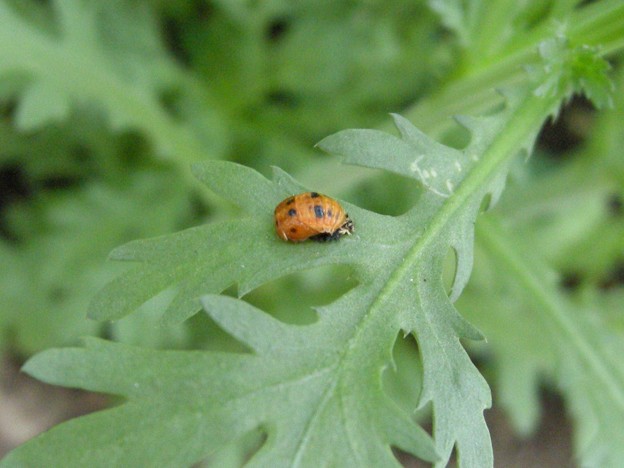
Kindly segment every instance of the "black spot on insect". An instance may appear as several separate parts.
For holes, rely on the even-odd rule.
[[[327,213],[328,217],[331,218],[333,217],[333,212],[330,208]]]
[[[289,198],[286,202],[286,205],[290,205],[291,204],[295,201],[294,198],[295,197],[293,197]]]
[[[297,212],[296,209],[290,209],[288,212],[288,216],[292,217],[296,216]]]
[[[315,205],[314,207],[314,211],[316,218],[323,218],[325,213],[321,205]]]
[[[319,193],[315,192],[311,192],[310,195],[311,198],[316,198],[320,196]]]
[[[291,229],[290,227],[290,232],[292,233],[296,233],[297,231],[297,229],[293,227]]]

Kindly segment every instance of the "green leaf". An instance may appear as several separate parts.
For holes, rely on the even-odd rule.
[[[55,0],[50,4],[54,14],[39,22],[29,21],[26,14],[10,7],[6,0],[1,0],[0,8],[0,75],[17,75],[23,78],[18,92],[16,123],[22,130],[32,130],[67,117],[71,109],[87,108],[104,111],[111,127],[117,130],[139,130],[153,143],[159,156],[184,163],[205,158],[206,151],[216,155],[222,151],[224,130],[214,112],[207,106],[203,107],[202,123],[211,123],[194,129],[197,121],[181,127],[170,111],[163,106],[163,94],[175,90],[180,106],[189,112],[193,107],[190,102],[209,102],[208,96],[182,80],[176,65],[169,60],[159,39],[152,12],[144,6],[123,2],[95,4],[79,0]]]
[[[624,366],[620,357],[624,351],[624,340],[621,332],[612,331],[597,312],[597,303],[576,304],[564,296],[559,288],[557,275],[534,253],[535,245],[504,229],[496,219],[483,218],[480,222],[478,231],[482,246],[481,254],[487,263],[486,274],[477,276],[458,306],[483,327],[495,352],[499,375],[498,379],[502,402],[510,412],[518,429],[526,434],[534,429],[539,414],[537,396],[539,381],[545,378],[554,380],[570,406],[576,427],[575,438],[576,451],[585,466],[617,467],[624,455],[621,439],[624,429]],[[490,309],[504,311],[506,316],[493,319],[487,316]]]
[[[611,95],[614,87],[607,74],[610,68],[609,64],[601,57],[599,48],[585,45],[573,46],[562,29],[556,37],[542,42],[539,47],[540,56],[544,60],[540,67],[530,69],[534,74],[541,75],[538,79],[545,81],[534,91],[539,95],[555,94],[559,95],[564,94],[570,96],[575,92],[582,92],[599,108],[613,105]],[[547,80],[542,80],[545,75],[549,76]]]
[[[620,356],[624,339],[624,330],[612,318],[620,316],[624,303],[621,295],[610,293],[618,281],[610,273],[624,247],[623,221],[612,203],[622,187],[617,178],[620,147],[615,137],[603,138],[620,124],[622,104],[620,96],[616,92],[616,109],[607,111],[595,121],[590,138],[563,161],[545,169],[541,160],[524,166],[515,184],[511,185],[491,216],[481,220],[477,227],[475,273],[456,306],[487,335],[489,344],[476,350],[485,353],[494,370],[492,382],[497,400],[507,411],[517,432],[527,436],[536,431],[541,411],[540,393],[544,386],[558,392],[566,402],[574,430],[575,454],[581,464],[589,466],[619,466],[622,455],[618,436],[622,433],[624,382]]]
[[[573,93],[582,91],[600,105],[610,102],[610,86],[603,54],[623,47],[624,5],[620,0],[603,0],[574,8],[575,1],[531,2],[430,0],[465,46],[459,51],[417,2],[377,2],[292,5],[287,2],[215,2],[207,16],[187,5],[188,18],[152,15],[160,5],[177,3],[0,0],[0,76],[2,161],[11,161],[36,184],[67,178],[75,185],[39,203],[38,187],[27,203],[41,209],[9,211],[9,227],[19,242],[0,247],[0,258],[10,271],[0,279],[0,339],[26,351],[72,340],[78,329],[88,333],[104,328],[110,337],[145,346],[185,346],[200,320],[215,322],[249,352],[158,352],[88,339],[85,348],[50,351],[30,361],[25,370],[50,382],[118,395],[124,400],[116,408],[61,425],[10,454],[5,465],[186,465],[201,461],[228,442],[242,463],[245,459],[240,439],[252,439],[261,449],[250,462],[260,465],[397,465],[390,448],[398,447],[444,466],[454,449],[462,466],[487,466],[494,462],[482,410],[490,404],[489,390],[462,347],[482,336],[451,304],[464,291],[472,268],[474,223],[481,208],[495,203],[503,187],[511,158],[529,148],[544,118]],[[598,277],[622,249],[621,219],[603,230],[605,188],[583,189],[561,200],[520,191],[518,196],[554,204],[566,200],[568,211],[555,207],[556,222],[528,241],[519,232],[486,234],[481,258],[501,247],[480,286],[488,296],[474,295],[472,306],[491,321],[474,323],[495,341],[501,393],[519,428],[528,433],[539,416],[536,385],[544,376],[558,382],[578,423],[578,442],[583,463],[604,466],[621,460],[621,363],[613,359],[623,354],[619,334],[621,299],[612,305],[610,321],[603,324],[598,301],[580,305],[561,294],[545,260],[586,271],[585,258]],[[194,174],[212,190],[241,209],[240,219],[219,220],[178,234],[124,245],[111,254],[131,267],[95,299],[91,316],[122,321],[101,325],[83,320],[87,295],[105,276],[99,260],[112,244],[185,226],[188,186],[168,173],[143,186],[141,176],[129,175],[150,151],[182,163],[222,154],[227,132],[236,132],[236,160],[264,166],[280,157],[289,170],[302,170],[298,158],[326,128],[373,125],[379,111],[404,106],[431,88],[414,126],[395,115],[399,136],[368,130],[344,131],[319,144],[349,163],[394,173],[403,183],[385,188],[380,177],[367,206],[398,213],[410,202],[385,203],[410,183],[420,197],[410,211],[399,217],[382,216],[344,202],[356,224],[356,235],[334,244],[284,245],[273,235],[271,210],[285,195],[309,189],[276,168],[271,181],[245,166],[216,162],[194,167]],[[272,302],[308,318],[297,280],[275,295],[276,278],[309,269],[334,287],[344,273],[357,286],[336,301],[318,308],[318,321],[304,326],[286,325],[243,301],[214,295],[235,284],[241,297],[267,282]],[[472,140],[463,151],[432,140],[456,109],[486,109],[503,100],[492,88],[529,81],[521,72],[526,63],[537,64],[536,92],[509,92],[508,110],[486,118],[458,117]],[[102,125],[123,132],[131,141],[122,161],[106,158],[85,162],[85,149],[128,144],[96,129],[97,146],[65,137]],[[323,163],[300,180],[315,180],[337,193],[360,182],[364,170],[329,170]],[[397,394],[388,377],[396,363],[397,334],[407,336],[409,371],[399,375],[411,398]],[[620,117],[606,135],[614,142],[607,176],[621,182]],[[434,442],[422,429],[415,408],[432,412]],[[569,36],[543,41],[568,12]],[[213,109],[209,94],[217,89],[223,113]],[[551,243],[544,256],[532,251],[540,239]],[[50,132],[50,123],[59,122],[71,131]],[[91,182],[102,174],[119,185]],[[583,211],[582,223],[570,221],[575,210]],[[207,312],[184,322],[204,305]],[[166,51],[158,29],[167,31]],[[452,256],[456,270],[444,270]]]
[[[95,298],[91,315],[101,319],[119,318],[162,291],[173,290],[175,296],[163,315],[168,322],[181,321],[199,310],[198,297],[207,292],[219,292],[236,282],[241,295],[272,278],[323,264],[346,263],[354,266],[360,285],[331,305],[318,309],[320,321],[304,328],[284,325],[237,301],[212,297],[203,301],[214,321],[260,356],[271,352],[272,359],[258,366],[267,371],[283,349],[293,353],[305,344],[299,355],[286,359],[303,379],[321,382],[299,405],[320,428],[310,436],[310,447],[318,447],[345,431],[345,455],[335,451],[341,445],[324,448],[335,457],[360,457],[361,462],[389,464],[388,442],[429,460],[433,453],[421,437],[394,418],[381,418],[370,408],[385,408],[382,413],[395,414],[383,401],[380,372],[390,362],[390,351],[399,331],[416,334],[424,365],[424,384],[419,405],[433,404],[436,444],[444,464],[455,445],[466,465],[492,465],[490,438],[481,412],[491,403],[488,388],[460,344],[459,338],[481,339],[481,334],[456,314],[442,282],[442,266],[449,249],[456,251],[457,269],[451,295],[458,296],[469,277],[472,254],[472,224],[486,193],[495,201],[502,188],[507,165],[504,161],[532,142],[535,124],[551,111],[552,102],[535,96],[522,106],[509,109],[496,119],[460,119],[475,134],[471,144],[463,151],[446,148],[428,139],[402,118],[395,117],[401,138],[368,131],[345,131],[321,141],[320,148],[344,155],[349,162],[394,171],[422,182],[426,190],[416,208],[398,219],[379,215],[345,204],[356,225],[356,234],[337,243],[292,245],[279,240],[273,230],[272,209],[280,199],[304,189],[277,169],[272,183],[245,167],[223,162],[209,162],[195,167],[195,173],[215,191],[240,204],[247,213],[239,220],[225,221],[150,240],[132,242],[113,251],[112,258],[142,262],[111,283]],[[299,460],[296,449],[283,454],[272,433],[258,454],[259,460]],[[259,420],[226,437],[238,437],[264,422]],[[501,137],[500,128],[509,126],[517,131],[513,138]],[[346,425],[342,430],[332,429],[337,412]],[[373,432],[364,431],[365,421],[375,421]],[[277,425],[278,429],[297,434],[301,431]],[[399,149],[391,160],[387,148]],[[308,460],[304,449],[302,463]]]
[[[426,460],[445,466],[455,448],[463,466],[493,466],[492,447],[482,411],[491,405],[490,390],[463,347],[461,339],[479,340],[483,336],[451,305],[465,287],[472,267],[474,223],[484,202],[495,203],[503,188],[511,159],[530,150],[541,123],[567,95],[568,87],[555,87],[548,94],[522,90],[507,93],[509,104],[501,113],[485,118],[458,118],[471,135],[470,144],[462,150],[441,146],[400,117],[394,117],[400,137],[367,130],[350,130],[330,136],[318,144],[323,150],[340,155],[349,163],[395,172],[423,186],[422,195],[412,210],[400,217],[384,216],[344,203],[357,228],[354,235],[330,244],[307,243],[295,245],[282,242],[273,232],[273,207],[286,196],[307,189],[276,168],[271,182],[248,168],[225,162],[209,162],[195,167],[195,172],[210,188],[240,206],[244,213],[240,219],[217,222],[158,238],[132,242],[113,251],[112,258],[139,263],[108,285],[95,299],[90,314],[99,319],[121,318],[162,293],[174,297],[162,311],[165,322],[178,323],[200,310],[199,298],[213,321],[250,350],[251,354],[204,352],[155,352],[90,341],[85,349],[50,351],[31,361],[26,369],[45,381],[125,396],[129,401],[112,410],[67,423],[12,452],[6,461],[37,460],[37,450],[77,463],[110,461],[150,463],[157,459],[173,465],[197,462],[221,445],[260,428],[268,436],[251,462],[258,464],[311,465],[328,463],[382,466],[397,465],[389,447],[396,446]],[[350,265],[359,284],[335,302],[317,309],[319,321],[305,326],[286,325],[241,300],[211,295],[236,284],[240,297],[267,281],[295,272],[333,263]],[[415,335],[424,374],[419,406],[432,408],[434,446],[425,432],[383,391],[382,370],[392,364],[392,348],[399,333]],[[87,424],[97,428],[91,449],[81,445],[74,455],[52,448],[82,433]],[[444,262],[452,251],[457,263],[449,292],[443,280]],[[154,447],[153,440],[168,440],[171,444]],[[547,74],[538,86],[553,78]]]
[[[250,306],[226,297],[208,295],[203,301],[213,318],[240,339],[248,339],[254,354],[232,354],[197,352],[150,351],[91,339],[86,342],[87,348],[48,351],[27,362],[25,370],[45,380],[125,396],[127,402],[113,409],[72,421],[31,442],[34,447],[43,444],[54,451],[49,453],[66,466],[154,465],[185,466],[203,459],[225,443],[260,427],[267,434],[267,442],[249,463],[257,466],[276,465],[374,464],[378,466],[397,465],[389,446],[395,445],[429,460],[435,460],[435,451],[427,434],[415,424],[383,393],[357,390],[370,386],[368,368],[379,365],[373,356],[360,362],[361,368],[354,372],[341,366],[342,344],[359,318],[356,314],[322,320],[311,329],[285,325]],[[17,450],[3,460],[4,467],[35,462],[27,450]],[[276,346],[275,338],[280,335],[291,346]],[[67,438],[85,443],[66,445]],[[155,437],[168,443],[154,445]]]

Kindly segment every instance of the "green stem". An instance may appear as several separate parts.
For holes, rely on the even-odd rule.
[[[478,115],[491,108],[500,102],[500,97],[492,89],[526,82],[528,78],[522,67],[539,62],[537,47],[544,40],[553,36],[556,30],[556,25],[549,21],[525,35],[521,35],[497,55],[487,59],[478,68],[474,66],[442,88],[439,93],[431,95],[403,112],[404,116],[430,135],[439,135],[453,124],[449,116],[460,114]],[[599,47],[602,54],[611,54],[624,49],[624,3],[620,0],[607,0],[594,3],[576,10],[565,23],[568,27],[564,31],[573,43]]]

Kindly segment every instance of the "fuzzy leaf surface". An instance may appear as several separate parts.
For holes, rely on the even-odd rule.
[[[395,445],[431,460],[435,459],[435,451],[429,436],[381,392],[359,392],[352,385],[371,386],[375,382],[361,381],[361,377],[379,379],[379,374],[367,371],[378,366],[361,355],[363,368],[356,370],[336,365],[343,350],[340,345],[351,333],[357,314],[344,318],[339,329],[328,322],[311,330],[286,325],[239,301],[221,296],[207,296],[203,302],[214,318],[238,337],[247,337],[254,354],[152,351],[90,339],[86,348],[44,352],[28,364],[25,370],[47,380],[126,396],[128,402],[117,408],[64,424],[32,443],[33,448],[54,447],[54,456],[66,466],[107,466],[111,463],[168,466],[184,466],[203,459],[224,444],[260,427],[267,432],[268,441],[251,461],[251,466],[314,466],[318,464],[374,464],[378,466],[397,465],[389,446]],[[8,466],[18,460],[29,461],[28,450],[3,460]],[[65,445],[68,437],[76,441],[85,436],[89,444]],[[155,437],[169,442],[154,447]],[[286,344],[279,345],[274,338],[279,334]]]
[[[204,389],[203,378],[213,375],[210,402],[219,402],[217,415],[210,407],[189,412],[210,427],[219,427],[229,413],[231,432],[222,432],[228,441],[258,427],[266,428],[268,440],[251,462],[308,465],[323,459],[380,466],[396,464],[389,446],[399,447],[424,459],[447,458],[455,445],[466,466],[492,464],[489,435],[482,413],[490,404],[489,389],[459,342],[460,338],[479,339],[482,335],[455,312],[442,281],[442,264],[450,248],[457,252],[458,266],[452,294],[458,295],[468,278],[471,262],[472,225],[485,193],[497,198],[507,168],[503,162],[482,173],[475,169],[497,139],[498,129],[518,117],[515,109],[493,118],[461,120],[474,133],[473,144],[463,151],[444,148],[423,135],[401,117],[394,117],[401,137],[365,130],[344,131],[320,142],[319,147],[344,156],[347,162],[392,170],[421,182],[426,189],[417,208],[398,218],[383,216],[345,204],[357,227],[356,235],[330,244],[308,243],[297,245],[281,242],[273,231],[272,208],[287,195],[305,190],[277,169],[272,182],[245,167],[225,162],[208,162],[195,167],[195,174],[215,191],[246,209],[243,219],[223,221],[155,239],[133,242],[115,250],[112,257],[140,263],[109,285],[94,302],[92,315],[101,319],[119,318],[164,291],[176,291],[163,317],[172,322],[183,320],[199,310],[198,298],[208,292],[217,293],[236,282],[241,295],[272,278],[318,265],[343,263],[352,265],[360,284],[336,302],[318,309],[319,321],[305,327],[282,324],[241,301],[211,296],[203,298],[203,305],[218,325],[254,351],[252,355],[205,355],[206,365],[188,385]],[[391,349],[399,332],[415,334],[422,351],[425,374],[420,406],[431,403],[434,407],[436,450],[422,429],[399,411],[382,389],[381,371],[391,363]],[[98,343],[93,349],[68,351],[41,357],[43,364],[26,368],[45,380],[123,395],[131,401],[115,410],[92,416],[84,424],[97,425],[105,435],[113,417],[137,419],[141,411],[126,388],[108,388],[108,380],[91,381],[92,376],[81,376],[74,383],[54,376],[76,367],[74,361],[84,352],[97,361],[85,363],[87,369],[98,368],[97,360],[105,358],[112,368],[121,365],[112,357],[119,351],[114,345]],[[42,442],[74,436],[83,428],[79,419],[39,438]],[[210,453],[212,434],[177,462],[197,461]],[[240,400],[237,411],[227,400],[250,385],[267,398]],[[511,148],[494,152],[501,162],[533,137],[529,131]],[[157,378],[179,382],[187,380],[159,364]],[[297,397],[297,410],[288,408],[289,424],[279,419],[284,403]],[[386,154],[389,140],[392,148],[402,149],[391,159],[377,156]],[[140,455],[133,450],[122,450],[120,462]],[[155,384],[161,399],[168,400],[172,391]],[[57,360],[61,370],[41,373]],[[192,422],[185,419],[179,425],[196,432]],[[442,185],[424,176],[427,171],[431,178],[444,177]],[[544,111],[542,99],[536,97],[537,109]],[[28,444],[14,454],[29,454]],[[255,417],[251,408],[262,410]],[[180,414],[189,414],[182,404]],[[239,417],[245,407],[248,416]],[[159,415],[170,421],[173,415]],[[473,184],[462,191],[462,184]]]
[[[490,390],[462,347],[461,339],[480,340],[481,333],[461,317],[452,304],[466,284],[472,267],[474,222],[485,198],[496,203],[503,187],[510,159],[529,149],[542,122],[570,92],[566,86],[554,86],[539,95],[526,90],[508,94],[509,105],[500,114],[485,118],[459,118],[459,122],[472,134],[471,142],[463,151],[440,146],[400,117],[394,116],[400,137],[371,130],[346,130],[320,141],[319,148],[342,156],[347,163],[395,172],[422,185],[424,191],[413,209],[401,217],[384,216],[344,203],[356,226],[356,234],[335,243],[293,245],[280,241],[273,231],[273,207],[286,196],[306,189],[277,168],[271,181],[248,168],[227,162],[209,162],[194,166],[196,175],[212,190],[244,209],[241,219],[222,221],[154,239],[132,242],[113,251],[112,258],[139,263],[104,289],[94,302],[90,315],[101,320],[127,316],[143,303],[166,292],[173,298],[163,312],[164,320],[173,324],[189,317],[203,307],[219,326],[252,351],[248,354],[234,353],[141,351],[91,340],[85,349],[50,351],[33,360],[25,369],[45,381],[125,396],[129,401],[113,409],[64,424],[14,451],[6,463],[31,463],[39,453],[57,454],[64,463],[70,455],[55,448],[89,430],[96,441],[89,446],[72,444],[76,462],[111,460],[110,447],[122,447],[113,454],[120,463],[164,460],[170,464],[189,464],[209,455],[214,447],[261,427],[268,438],[249,463],[306,466],[326,461],[339,465],[396,466],[390,447],[397,447],[444,467],[454,448],[462,466],[493,466],[492,448],[482,411],[490,405]],[[240,297],[269,280],[294,272],[332,264],[350,265],[359,284],[336,301],[318,309],[318,321],[306,326],[285,325],[239,299],[213,296],[236,284]],[[419,406],[429,405],[433,411],[435,449],[426,433],[387,396],[382,385],[382,371],[392,363],[392,349],[398,333],[412,333],[417,340],[423,368],[423,383]],[[455,253],[456,269],[450,292],[442,281],[443,265],[450,251]],[[170,440],[172,445],[154,444],[155,440]],[[552,79],[546,66],[544,80]],[[135,360],[144,361],[136,368],[131,366]],[[158,415],[154,407],[168,412]]]

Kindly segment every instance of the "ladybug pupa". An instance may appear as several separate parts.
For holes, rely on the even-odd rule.
[[[278,204],[274,212],[276,233],[282,240],[293,242],[301,242],[309,239],[320,242],[336,240],[345,235],[350,235],[354,230],[353,222],[340,204],[336,200],[316,192],[305,192],[287,198]]]

